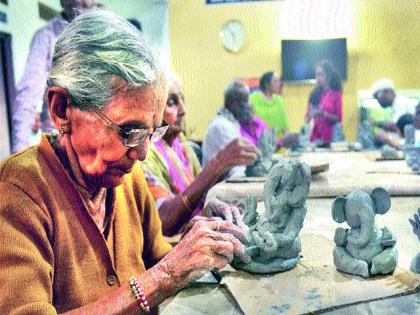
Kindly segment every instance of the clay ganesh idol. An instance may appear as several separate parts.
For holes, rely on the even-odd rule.
[[[420,209],[418,209],[418,213],[416,214],[414,214],[414,218],[412,220],[410,217],[409,222],[411,223],[413,230],[413,232],[417,237],[420,242]],[[416,273],[420,274],[420,253],[418,253],[413,259],[411,265],[411,270]]]
[[[275,129],[271,130],[267,129],[262,134],[258,142],[258,148],[260,149],[261,153],[260,157],[252,164],[247,166],[245,173],[246,177],[262,177],[266,175],[270,169],[273,163],[273,155],[276,150],[276,142],[277,130]]]
[[[232,266],[253,273],[270,273],[289,270],[296,266],[300,258],[301,244],[298,234],[302,228],[307,209],[305,203],[308,196],[311,176],[310,166],[293,160],[283,159],[275,161],[268,174],[264,187],[264,200],[265,212],[260,214],[256,212],[257,204],[255,197],[251,196],[247,197],[244,213],[244,222],[249,228],[247,236],[248,243],[246,250],[252,259],[250,263],[245,264],[235,260]]]
[[[375,225],[375,214],[384,214],[390,209],[391,201],[388,192],[382,188],[376,188],[369,194],[361,190],[356,190],[352,192],[346,197],[341,196],[336,198],[332,206],[332,216],[335,221],[339,223],[347,222],[351,229],[339,227],[336,229],[334,239],[336,246],[333,252],[334,263],[338,270],[351,274],[367,277],[377,274],[386,274],[391,273],[396,269],[398,256],[396,246],[396,239],[392,232],[386,227],[382,229]]]

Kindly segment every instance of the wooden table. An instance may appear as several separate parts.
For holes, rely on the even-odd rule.
[[[306,153],[297,159],[310,164],[329,163],[329,171],[313,175],[310,188],[309,198],[335,197],[341,195],[346,195],[356,189],[362,189],[370,191],[376,187],[382,187],[388,190],[391,196],[420,196],[420,175],[413,173],[404,160],[386,161],[374,161],[379,152],[318,152],[314,153]],[[216,198],[225,201],[231,202],[236,199],[240,199],[251,194],[257,196],[257,200],[262,200],[264,182],[232,183],[228,183],[225,181],[214,186],[207,195],[207,199]]]
[[[408,221],[420,205],[420,197],[393,197],[390,211],[382,216],[376,216],[379,227],[387,226],[397,235],[397,247],[399,255],[398,270],[391,276],[377,277],[372,280],[366,280],[360,277],[343,274],[335,270],[332,258],[332,247],[320,244],[332,243],[335,229],[340,225],[333,221],[331,214],[331,205],[334,198],[312,198],[307,201],[308,210],[301,233],[303,258],[296,268],[286,272],[264,277],[256,277],[252,275],[247,275],[240,271],[227,270],[222,272],[223,278],[221,284],[197,284],[178,293],[178,295],[166,302],[161,314],[217,314],[248,314],[289,314],[304,313],[302,309],[317,313],[340,314],[420,314],[420,291],[413,292],[408,289],[408,281],[412,287],[420,284],[420,276],[408,271],[411,260],[420,249],[420,243],[411,231],[411,226]],[[308,298],[305,307],[301,307],[299,312],[285,301],[293,295]],[[312,277],[302,277],[316,254],[320,257],[320,267],[315,268]],[[324,280],[325,286],[319,285],[316,281],[319,277],[323,277],[322,273],[317,276],[317,271],[326,269],[330,275]],[[381,298],[369,291],[370,286],[379,286],[382,292]],[[260,292],[261,298],[254,300],[248,297],[249,293]],[[391,292],[410,292],[408,295],[396,296]],[[277,297],[274,304],[269,303],[270,296]],[[352,289],[343,291],[345,287],[345,280]],[[281,292],[281,286],[287,286],[287,293]],[[325,292],[329,292],[329,300],[327,304]],[[256,313],[254,305],[259,305]],[[349,303],[342,303],[348,298]],[[263,206],[260,202],[259,209]],[[308,239],[313,241],[313,246]]]
[[[310,196],[307,202],[308,210],[301,233],[303,258],[296,268],[283,273],[262,277],[247,274],[241,271],[228,270],[222,272],[223,278],[221,284],[198,284],[184,290],[167,302],[162,314],[196,314],[213,313],[213,308],[219,314],[292,314],[309,312],[335,314],[366,314],[420,314],[420,287],[411,290],[420,284],[420,276],[410,272],[409,268],[412,258],[420,251],[420,243],[411,231],[411,226],[408,221],[420,206],[420,176],[411,172],[403,160],[375,162],[378,152],[345,152],[341,153],[325,152],[303,154],[299,159],[309,164],[330,163],[329,172],[317,174],[312,177]],[[386,225],[396,234],[399,257],[397,270],[393,275],[366,280],[360,277],[343,274],[335,269],[332,258],[333,238],[335,229],[339,226],[331,217],[331,206],[335,196],[348,194],[355,189],[364,189],[369,191],[378,186],[387,189],[391,195],[391,210],[385,215],[376,217],[377,224],[382,227]],[[230,202],[241,199],[250,193],[262,200],[263,182],[247,183],[230,183],[222,182],[213,187],[208,194],[207,199],[215,197]],[[322,265],[313,269],[329,275],[324,277],[325,285],[332,289],[321,289],[316,274],[306,278],[302,275],[313,259],[322,261]],[[289,305],[286,300],[291,296],[307,298],[304,305]],[[251,294],[257,291],[261,293],[259,300]],[[370,285],[380,289],[381,294],[373,294],[375,290]],[[283,285],[287,285],[287,291],[280,291]],[[326,301],[326,291],[330,300]],[[315,245],[310,245],[312,239]],[[348,291],[346,285],[351,286]],[[348,299],[349,303],[342,303]]]

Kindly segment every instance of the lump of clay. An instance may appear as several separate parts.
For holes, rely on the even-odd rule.
[[[413,172],[419,172],[420,168],[420,147],[417,147],[409,145],[410,146],[404,146],[405,162],[406,160],[407,165],[411,168]]]
[[[297,161],[285,159],[275,161],[267,176],[264,188],[264,200],[265,212],[259,215],[256,210],[257,204],[255,196],[249,196],[246,201],[243,219],[248,228],[246,252],[252,257],[251,263],[245,264],[235,259],[232,264],[235,268],[244,270],[253,273],[269,273],[285,271],[295,267],[300,258],[301,244],[298,235],[302,227],[307,210],[305,202],[308,196],[311,177],[310,166]]]
[[[384,158],[392,159],[393,158],[397,158],[398,156],[398,150],[388,145],[383,145],[381,149],[381,156]]]
[[[366,149],[371,149],[375,148],[373,132],[372,133],[372,128],[368,120],[365,120],[361,123],[360,123],[357,129],[357,141],[361,143],[363,148]]]
[[[404,129],[405,143],[403,148],[405,155],[405,159],[407,164],[414,172],[418,172],[420,169],[420,147],[416,147],[415,144],[415,128],[414,126],[410,124],[411,125],[406,125]]]
[[[351,274],[367,277],[377,274],[387,274],[392,272],[396,269],[398,255],[396,247],[396,239],[392,232],[385,226],[382,230],[375,225],[375,214],[384,214],[390,209],[391,201],[388,192],[382,188],[376,188],[369,194],[361,190],[352,191],[347,197],[337,197],[332,206],[332,215],[334,220],[339,223],[346,222],[350,227],[348,230],[338,226],[335,232],[334,240],[336,244],[333,253],[334,263],[338,270]]]
[[[409,124],[404,127],[404,133],[405,145],[414,145],[415,143],[415,129],[414,125],[410,124]]]
[[[409,220],[409,221],[411,224],[412,225],[414,234],[416,235],[419,241],[420,241],[420,209],[418,209],[418,214],[414,214],[414,220],[410,219]],[[420,273],[420,253],[418,253],[414,258],[412,261],[411,266],[411,270],[416,273]]]
[[[252,164],[247,167],[245,173],[247,177],[263,177],[267,174],[271,167],[273,162],[272,157],[276,149],[276,138],[277,132],[276,128],[271,130],[265,130],[261,135],[258,141],[258,147],[261,152],[261,156]]]

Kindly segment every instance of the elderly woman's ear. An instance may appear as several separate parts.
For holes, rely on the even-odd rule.
[[[68,94],[66,90],[62,88],[57,86],[53,86],[48,89],[46,96],[50,112],[51,118],[55,126],[60,133],[67,133],[70,129],[70,122],[68,114],[70,107],[70,100]]]

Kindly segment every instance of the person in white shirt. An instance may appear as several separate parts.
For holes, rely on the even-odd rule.
[[[243,145],[247,147],[250,153],[260,152],[250,141],[241,136],[241,122],[249,120],[253,118],[254,114],[248,100],[249,100],[249,88],[240,81],[234,81],[229,84],[224,93],[224,107],[218,110],[215,118],[210,122],[205,139],[204,139],[202,148],[203,152],[203,164],[205,165],[219,151],[234,140],[239,139]],[[244,176],[246,166],[244,165],[234,167],[230,170],[229,175]]]
[[[414,123],[413,122],[415,107],[418,101],[397,95],[395,91],[395,85],[393,81],[389,79],[382,79],[377,81],[372,85],[371,92],[374,99],[376,99],[379,104],[378,108],[370,110],[369,115],[370,116],[369,120],[373,128],[375,143],[378,147],[385,143],[396,148],[400,148],[404,136],[403,132],[405,125]]]

